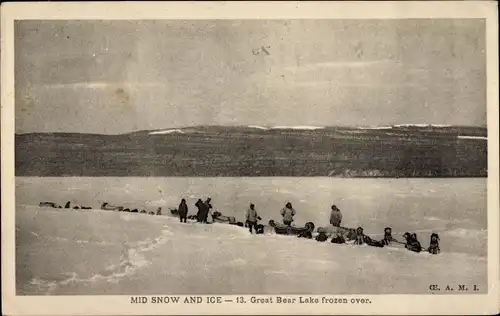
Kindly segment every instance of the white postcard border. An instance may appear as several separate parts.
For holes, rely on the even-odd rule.
[[[142,314],[363,314],[382,314],[386,315],[401,314],[465,314],[492,313],[499,310],[499,213],[498,92],[498,19],[496,3],[492,1],[446,2],[272,2],[263,3],[245,2],[190,2],[154,3],[150,2],[108,3],[2,3],[1,29],[2,49],[2,106],[1,111],[2,193],[2,296],[5,315],[46,315],[121,314],[125,315]],[[199,304],[131,304],[131,296],[15,296],[15,228],[14,124],[14,21],[21,19],[233,19],[247,19],[335,18],[350,19],[439,18],[485,18],[487,27],[488,155],[488,282],[489,294],[445,295],[316,295],[311,297],[345,298],[354,299],[355,303],[342,304],[237,304],[235,295],[222,296],[224,300],[233,300],[233,303],[211,304],[206,303],[207,298],[216,296],[202,296],[205,303]],[[369,299],[369,304],[356,303],[356,299]],[[276,302],[276,295],[257,295],[261,297],[274,297]],[[245,301],[250,301],[251,295],[244,295]],[[162,297],[168,293],[157,293]]]

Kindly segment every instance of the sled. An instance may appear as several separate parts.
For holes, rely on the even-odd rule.
[[[118,206],[112,205],[106,202],[104,202],[101,206],[101,210],[114,211],[123,211],[124,209],[124,207],[122,206]]]
[[[338,227],[331,225],[327,225],[329,226],[319,227],[317,228],[317,232],[326,234],[329,237],[340,235],[344,237],[346,239],[355,239],[356,237],[356,229],[354,228],[342,227]]]
[[[52,202],[40,202],[39,205],[39,207],[46,207],[57,208],[59,207],[56,203]]]
[[[269,226],[273,228],[276,234],[287,235],[291,235],[295,236],[304,233],[308,232],[312,233],[314,230],[315,226],[313,222],[307,222],[304,227],[298,227],[288,226],[281,223],[277,223],[273,220],[269,220]]]
[[[235,217],[233,216],[227,216],[223,215],[219,212],[218,211],[214,211],[211,215],[212,215],[212,220],[213,222],[224,223],[232,225],[236,225],[240,227],[242,227],[245,225],[241,222],[237,222]]]

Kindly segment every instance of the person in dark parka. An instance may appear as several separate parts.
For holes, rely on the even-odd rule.
[[[197,211],[196,218],[198,222],[201,222],[201,218],[202,208],[201,204],[203,203],[201,199],[198,199],[196,203],[195,202],[195,206],[196,206],[198,210]]]
[[[186,223],[187,216],[188,212],[188,207],[185,199],[182,199],[180,205],[179,203],[178,211],[180,219],[180,221]]]
[[[206,212],[204,218],[204,222],[207,223],[208,221],[208,216],[211,211],[213,208],[211,204],[211,198],[207,198],[207,200],[205,202],[206,208]]]
[[[200,198],[195,205],[198,209],[197,216],[197,221],[201,223],[207,223],[208,211],[208,207]]]

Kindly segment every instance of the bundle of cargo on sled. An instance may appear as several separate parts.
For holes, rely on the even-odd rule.
[[[293,235],[295,236],[305,234],[310,234],[314,231],[315,225],[313,222],[307,222],[303,227],[299,227],[287,225],[277,222],[273,221],[275,220],[270,220],[269,222],[269,226],[273,228],[276,234],[285,235]]]
[[[363,233],[363,229],[360,227],[356,228],[351,228],[339,226],[330,225],[325,227],[318,227],[317,230],[318,234],[315,239],[318,241],[322,242],[326,241],[329,237],[333,237],[331,241],[333,243],[339,243],[358,242],[362,244],[366,244],[370,246],[377,247],[384,247],[384,241],[380,241],[374,240],[368,236]],[[362,238],[359,240],[357,239]]]
[[[357,235],[356,230],[356,228],[352,228],[340,226],[336,226],[330,225],[329,226],[319,227],[318,226],[316,232],[320,234],[324,234],[328,237],[339,235],[348,240],[350,240],[355,239]]]

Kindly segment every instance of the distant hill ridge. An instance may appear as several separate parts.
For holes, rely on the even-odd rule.
[[[79,133],[75,132],[42,132],[18,133],[17,135],[39,134],[64,136],[84,134],[85,135],[156,135],[181,134],[211,132],[264,132],[268,131],[275,132],[282,132],[292,131],[298,133],[302,132],[309,133],[315,132],[320,133],[351,131],[382,131],[386,130],[397,131],[430,132],[439,132],[456,133],[467,136],[487,136],[487,128],[482,126],[459,126],[439,124],[398,124],[394,125],[374,126],[275,126],[245,125],[224,126],[222,125],[204,125],[184,127],[177,127],[147,130],[143,130],[128,132],[120,134]]]
[[[140,131],[117,135],[107,135],[64,133],[37,133],[16,135],[15,142],[16,175],[23,176],[205,176],[209,177],[232,176],[316,176],[351,177],[487,177],[487,129],[483,127],[399,125],[378,127],[287,127],[281,126],[267,129],[249,126],[202,126]]]
[[[157,129],[153,130],[144,130],[128,133],[126,134],[143,134],[156,135],[182,133],[218,132],[241,132],[245,131],[250,132],[281,131],[308,132],[306,133],[317,132],[328,132],[358,130],[382,130],[405,131],[412,130],[416,132],[420,131],[449,132],[462,133],[460,134],[474,133],[470,136],[487,136],[487,128],[476,126],[458,126],[439,124],[396,124],[398,125],[376,126],[299,126],[267,126],[253,125],[231,126],[224,126],[210,125],[189,127]]]

